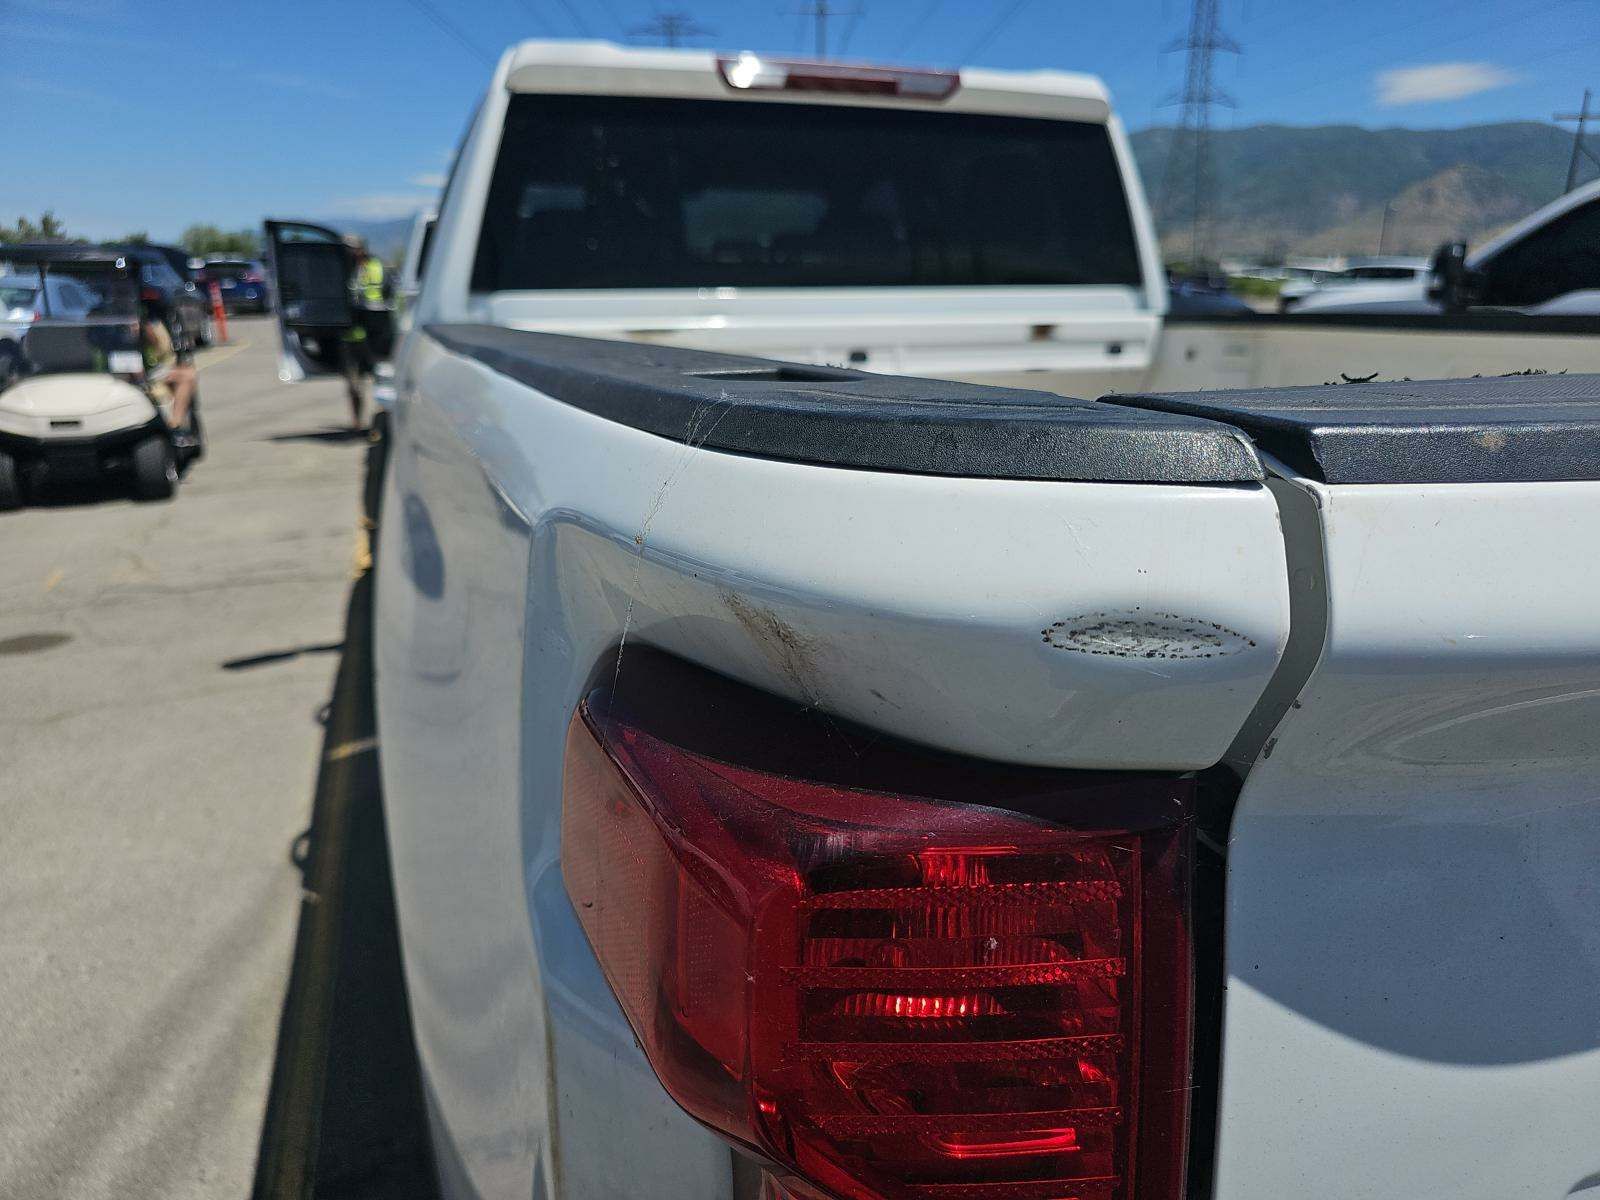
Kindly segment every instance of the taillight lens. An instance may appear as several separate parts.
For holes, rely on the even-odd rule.
[[[962,776],[969,799],[864,790],[719,759],[591,698],[568,728],[562,837],[564,881],[608,980],[664,1087],[685,1110],[775,1166],[840,1197],[972,1200],[1175,1200],[1181,1194],[1187,1117],[1191,988],[1188,910],[1191,793],[1188,781],[994,770],[994,795],[983,795],[984,767]]]

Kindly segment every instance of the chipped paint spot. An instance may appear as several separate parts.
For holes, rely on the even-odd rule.
[[[1043,641],[1055,649],[1089,655],[1136,659],[1186,660],[1220,658],[1257,646],[1255,640],[1218,623],[1176,613],[1134,611],[1130,613],[1089,613],[1056,622],[1041,631]]]

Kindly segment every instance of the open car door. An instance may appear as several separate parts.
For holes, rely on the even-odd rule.
[[[340,370],[340,340],[355,321],[348,290],[352,266],[350,254],[337,231],[305,222],[270,220],[265,222],[265,242],[275,311],[280,333],[279,378],[285,382],[298,382],[314,376],[338,374]]]

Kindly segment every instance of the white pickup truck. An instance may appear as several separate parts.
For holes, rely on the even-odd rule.
[[[1600,1188],[1600,383],[1561,375],[1236,392],[1142,392],[1156,364],[1164,290],[1138,182],[1101,88],[1077,75],[912,72],[677,52],[524,44],[504,56],[457,159],[396,371],[377,565],[375,652],[382,769],[408,988],[442,1184],[452,1200],[1061,1200],[1558,1199]],[[277,226],[292,372],[314,367],[338,322],[339,248],[311,227]]]

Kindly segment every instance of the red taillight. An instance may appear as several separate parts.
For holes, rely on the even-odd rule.
[[[162,293],[155,287],[146,286],[141,288],[139,293],[141,301],[149,303],[159,303],[163,298]]]
[[[608,980],[664,1087],[689,1113],[788,1172],[850,1200],[951,1197],[963,1200],[1178,1200],[1185,1163],[1191,995],[1188,925],[1191,786],[1186,781],[967,768],[959,800],[919,786],[910,796],[731,763],[601,702],[583,705],[568,730],[562,839],[565,883]]]
[[[870,66],[855,64],[769,58],[746,52],[733,58],[719,57],[718,68],[725,84],[739,90],[782,90],[894,96],[907,99],[944,100],[960,87],[960,75],[955,72]]]

